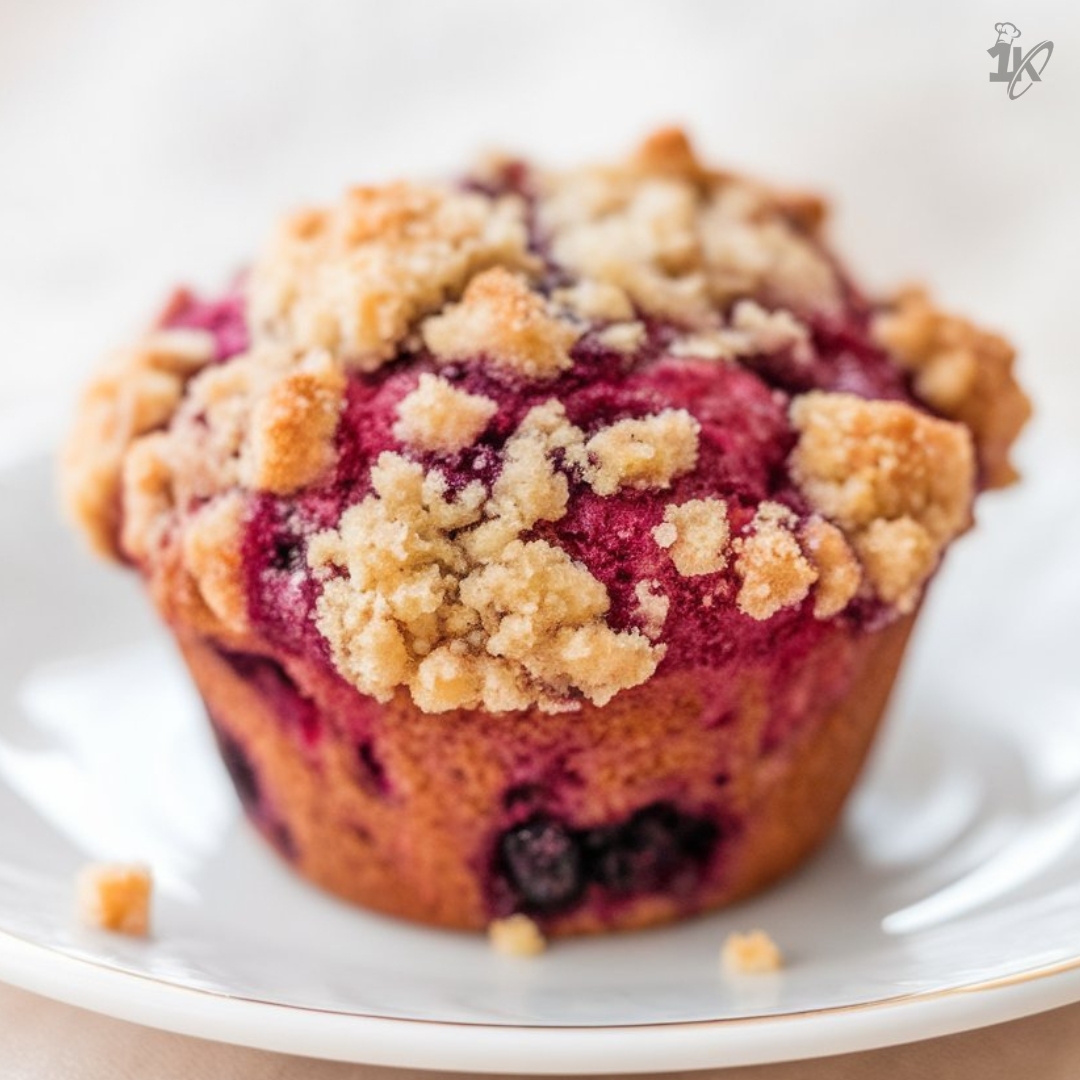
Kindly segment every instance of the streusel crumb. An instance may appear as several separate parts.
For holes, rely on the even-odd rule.
[[[423,340],[436,357],[449,360],[481,355],[498,365],[532,378],[549,378],[572,366],[569,349],[580,334],[579,330],[550,313],[541,297],[530,289],[525,280],[501,268],[493,268],[472,278],[460,303],[450,306],[442,313],[427,320],[422,327]]]
[[[752,533],[736,540],[733,545],[738,553],[735,562],[736,571],[742,582],[737,599],[739,610],[757,620],[767,619],[783,608],[797,604],[805,598],[817,578],[817,574],[803,553],[793,530],[796,522],[795,515],[787,508],[777,503],[765,502],[760,505],[752,523]]]
[[[584,446],[590,463],[585,476],[598,495],[612,495],[622,486],[642,488],[667,488],[674,478],[693,469],[697,459],[697,443],[700,424],[685,410],[669,409],[649,417],[618,421],[596,433]]]
[[[80,918],[88,926],[134,936],[144,936],[149,933],[152,884],[151,872],[143,865],[105,864],[89,864],[80,871],[77,881],[77,899]]]
[[[418,386],[398,404],[398,420],[393,429],[394,435],[404,443],[424,450],[453,452],[473,445],[499,408],[493,400],[458,389],[441,377],[425,373],[419,376]]]
[[[338,352],[351,366],[370,372],[390,359],[418,320],[461,294],[472,277],[488,267],[505,266],[525,270],[536,264],[528,252],[524,202],[513,195],[493,202],[481,195],[440,187],[398,183],[380,187],[354,187],[334,209],[315,214],[308,212],[286,221],[253,269],[248,291],[253,325],[259,333],[301,349],[324,348]]]
[[[760,929],[743,933],[734,933],[728,936],[722,947],[720,956],[722,968],[729,974],[740,975],[771,974],[780,971],[783,966],[783,957],[780,949],[768,934]]]
[[[547,942],[539,928],[533,920],[522,914],[515,914],[505,918],[494,920],[488,927],[489,941],[495,950],[506,955],[518,957],[534,957],[546,951]]]
[[[901,292],[874,320],[873,329],[876,338],[898,361],[913,371],[915,388],[920,396],[943,415],[968,425],[974,436],[987,486],[1000,487],[1014,481],[1017,475],[1008,458],[1009,449],[1031,414],[1030,404],[1011,374],[1016,352],[1001,336],[981,330],[966,320],[935,309],[924,289],[910,288]]]
[[[679,574],[688,577],[712,573],[723,570],[727,563],[727,549],[730,536],[726,503],[721,499],[710,498],[691,500],[682,504],[670,504],[665,508],[664,522],[653,529],[653,536],[658,545],[667,549]]]
[[[904,611],[913,609],[921,587],[948,543],[969,525],[975,480],[974,450],[970,431],[961,424],[940,420],[900,402],[865,400],[852,395],[815,392],[797,398],[791,406],[791,419],[801,435],[791,459],[793,475],[816,510],[841,528],[862,558],[867,577],[880,596]]]

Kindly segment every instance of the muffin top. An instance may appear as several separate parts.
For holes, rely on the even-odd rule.
[[[1006,453],[1028,414],[1006,341],[935,309],[920,289],[876,303],[862,297],[822,241],[823,203],[702,166],[679,131],[657,132],[625,163],[549,172],[515,159],[490,159],[458,183],[354,187],[339,204],[286,217],[252,266],[224,297],[208,302],[181,291],[138,343],[114,356],[85,394],[65,460],[66,500],[97,550],[140,567],[166,617],[182,629],[313,659],[377,700],[407,692],[421,709],[560,710],[604,702],[662,670],[749,660],[788,640],[795,646],[840,625],[870,630],[914,609],[947,544],[969,524],[974,491],[1013,479]]]

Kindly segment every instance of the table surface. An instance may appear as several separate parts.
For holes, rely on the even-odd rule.
[[[455,1075],[323,1062],[224,1045],[147,1029],[54,1002],[12,988],[0,986],[0,1060],[6,1080],[150,1080],[183,1080],[211,1076],[218,1080],[420,1080]],[[1080,1006],[1076,1005],[990,1028],[909,1045],[806,1062],[665,1075],[672,1077],[733,1080],[926,1080],[936,1076],[953,1080],[1075,1080],[1080,1073]]]

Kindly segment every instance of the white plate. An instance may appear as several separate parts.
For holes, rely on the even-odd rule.
[[[55,518],[49,465],[43,458],[0,467],[0,596],[0,976],[42,993],[137,1021],[220,1040],[371,1063],[527,1073],[647,1071],[769,1061],[861,1049],[987,1024],[1080,999],[1080,597],[1078,463],[1059,448],[1042,448],[1023,488],[985,501],[981,530],[960,542],[928,605],[889,726],[839,837],[806,870],[757,900],[666,930],[558,944],[535,962],[496,956],[481,938],[420,929],[346,907],[296,880],[243,824],[183,671],[130,576],[92,563]],[[73,873],[87,858],[145,859],[159,881],[154,938],[144,942],[82,930],[71,917]],[[782,943],[790,963],[780,975],[731,981],[718,971],[718,945],[731,930],[761,926]]]

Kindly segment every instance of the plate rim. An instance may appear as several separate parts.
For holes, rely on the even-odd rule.
[[[1080,957],[974,984],[885,1000],[792,1014],[682,1022],[586,1027],[544,1027],[378,1017],[268,1002],[170,982],[81,958],[0,930],[0,979],[51,999],[147,1027],[250,1048],[367,1065],[481,1073],[517,1073],[523,1075],[630,1074],[780,1063],[876,1049],[958,1033],[1020,1018],[1080,1001]]]

